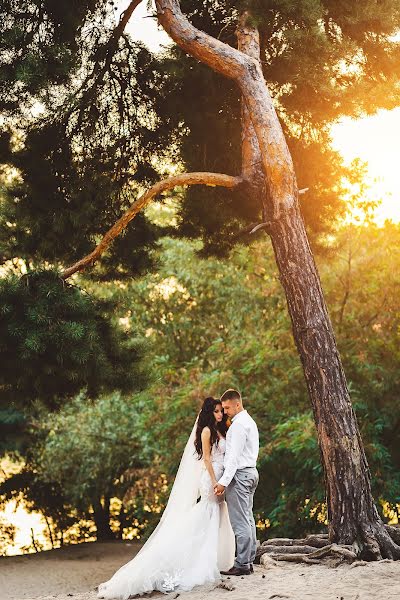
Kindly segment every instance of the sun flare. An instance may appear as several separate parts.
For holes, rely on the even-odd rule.
[[[398,141],[400,132],[400,107],[390,111],[381,110],[375,115],[356,120],[350,119],[344,119],[332,128],[333,145],[343,156],[346,163],[350,163],[354,158],[359,158],[368,164],[367,182],[369,186],[368,199],[381,201],[375,212],[375,220],[379,225],[388,219],[394,222],[400,222],[400,196],[398,180],[398,172],[400,164],[400,146]]]

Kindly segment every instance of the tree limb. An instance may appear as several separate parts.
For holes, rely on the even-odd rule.
[[[252,148],[248,150],[244,163],[246,174],[256,166],[249,163],[260,159],[266,181],[263,189],[270,197],[271,208],[270,212],[271,218],[278,219],[281,204],[288,208],[297,196],[297,186],[295,180],[291,175],[293,168],[288,167],[288,162],[292,165],[290,154],[261,71],[258,41],[255,37],[255,30],[246,24],[246,15],[241,22],[240,42],[244,52],[238,50],[196,29],[182,14],[177,0],[156,0],[157,11],[159,22],[174,40],[187,52],[223,75],[235,80],[240,87],[244,101],[249,132],[253,140]],[[244,178],[212,173],[188,173],[158,182],[135,202],[111,228],[92,252],[65,270],[61,276],[65,279],[95,262],[117,236],[137,214],[154,196],[177,185],[201,184],[222,186],[232,188],[242,182]],[[133,0],[122,16],[111,40],[109,51],[102,69],[96,73],[96,83],[102,79],[107,68],[107,60],[112,55],[112,51],[133,11],[141,0]]]
[[[126,26],[132,15],[134,11],[137,7],[143,0],[131,0],[131,2],[123,13],[121,13],[120,19],[112,34],[112,35],[108,43],[108,49],[104,66],[101,70],[96,79],[96,82],[101,81],[107,71],[109,67],[114,53],[118,46],[118,42],[124,31]]]
[[[165,191],[178,186],[191,185],[199,185],[220,186],[228,188],[234,188],[243,180],[239,177],[235,177],[224,174],[207,172],[195,172],[181,174],[174,176],[156,183],[134,202],[131,205],[115,224],[109,229],[100,242],[93,251],[70,267],[66,268],[61,276],[65,280],[75,273],[94,263],[118,235],[139,212],[156,196]]]
[[[115,37],[119,38],[126,26],[129,20],[137,6],[143,1],[141,0],[132,0],[129,5],[126,9],[121,15],[120,20],[114,32]]]

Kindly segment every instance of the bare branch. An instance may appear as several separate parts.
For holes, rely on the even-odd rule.
[[[252,234],[253,234],[260,230],[261,229],[267,229],[271,224],[271,222],[267,221],[262,223],[261,223],[253,227],[249,233]]]
[[[120,20],[114,33],[115,36],[120,37],[126,26],[129,20],[137,6],[143,1],[141,0],[132,0],[129,5],[126,9],[121,15]]]
[[[132,0],[126,10],[121,14],[120,19],[117,26],[116,26],[108,43],[109,48],[107,54],[104,66],[101,70],[96,79],[96,83],[100,82],[109,68],[113,55],[115,51],[118,47],[118,42],[124,31],[126,26],[132,15],[137,6],[143,1],[141,0]]]
[[[235,177],[224,174],[207,172],[195,172],[181,174],[174,176],[156,183],[133,203],[115,224],[109,229],[95,249],[89,254],[64,271],[61,276],[65,280],[75,273],[82,270],[96,261],[118,235],[139,212],[148,205],[153,198],[165,191],[179,186],[192,185],[197,185],[220,186],[228,188],[234,188],[243,180],[239,177]]]

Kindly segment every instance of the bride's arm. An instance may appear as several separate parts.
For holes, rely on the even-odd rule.
[[[207,470],[211,478],[212,485],[215,486],[217,482],[211,460],[211,433],[209,427],[205,427],[202,431],[201,437],[203,453],[203,459]]]

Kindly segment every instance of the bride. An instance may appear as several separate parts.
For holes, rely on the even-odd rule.
[[[215,496],[214,488],[223,471],[227,427],[221,401],[206,397],[185,448],[166,508],[157,527],[137,555],[114,574],[110,580],[99,585],[98,598],[126,600],[131,596],[139,595],[156,590],[164,592],[177,591],[189,591],[195,586],[220,580],[220,571],[227,570],[233,565],[235,552],[235,538],[229,519],[225,496]]]

